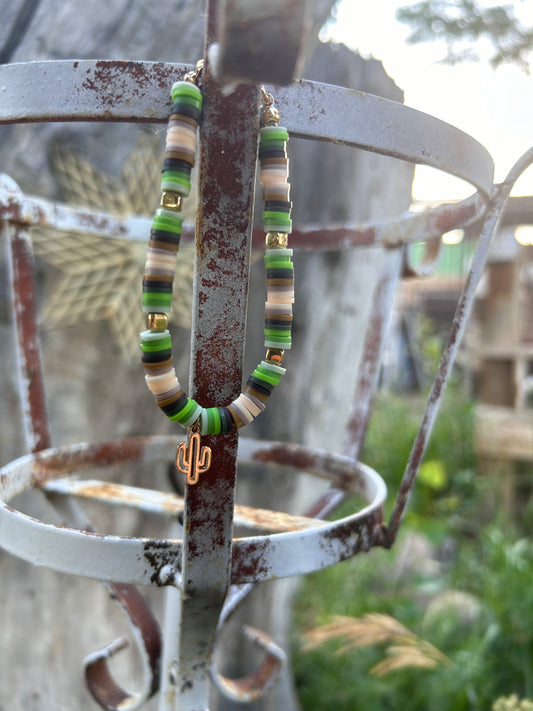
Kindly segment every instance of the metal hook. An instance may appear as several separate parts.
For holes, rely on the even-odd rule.
[[[118,711],[125,708],[131,710],[138,709],[159,689],[160,672],[161,635],[159,625],[143,597],[133,585],[112,583],[105,585],[111,596],[121,607],[130,622],[133,635],[140,651],[143,664],[143,681],[141,690],[131,695],[117,684],[109,671],[108,662],[114,655],[128,646],[128,641],[123,638],[116,640],[100,650],[87,656],[84,661],[84,670],[88,689],[95,700],[105,711]]]

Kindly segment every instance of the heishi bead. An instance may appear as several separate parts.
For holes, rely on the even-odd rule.
[[[272,363],[268,363],[267,361],[261,361],[260,366],[266,370],[270,372],[274,373],[278,375],[278,382],[285,373],[286,369],[282,367]]]
[[[260,412],[265,411],[266,407],[265,403],[260,400],[252,394],[249,392],[243,392],[243,396],[244,394],[248,399],[251,402],[258,408]]]
[[[158,405],[170,419],[188,428],[198,421],[200,435],[213,435],[229,432],[234,426],[240,428],[253,421],[265,408],[265,403],[286,370],[280,366],[285,348],[290,348],[294,288],[292,250],[287,249],[287,234],[292,230],[288,161],[285,147],[290,135],[286,129],[278,125],[280,116],[273,105],[269,110],[273,120],[261,129],[259,142],[260,178],[263,189],[264,208],[263,217],[265,227],[267,252],[265,256],[267,299],[265,306],[265,344],[270,350],[248,378],[243,392],[228,406],[204,408],[184,392],[175,373],[170,334],[166,326],[171,304],[176,253],[179,249],[182,222],[181,199],[189,194],[191,169],[195,164],[197,129],[201,114],[203,99],[200,89],[190,81],[178,81],[171,89],[172,107],[167,129],[165,158],[161,178],[161,205],[153,220],[143,279],[143,310],[148,314],[147,323],[150,329],[141,333],[142,358],[146,381]]]
[[[169,358],[162,360],[158,361],[154,360],[155,361],[148,360],[143,358],[143,366],[146,374],[153,375],[160,374],[166,371],[173,366],[173,359],[171,355]]]
[[[158,375],[146,375],[145,379],[150,390],[155,395],[168,392],[179,386],[179,382],[176,375],[174,367],[172,367],[169,371]]]
[[[163,174],[161,182],[161,190],[171,190],[177,192],[185,197],[189,195],[191,187],[190,180],[183,174],[179,174],[175,172],[165,171]]]
[[[171,91],[171,98],[174,103],[178,97],[184,96],[193,97],[202,104],[203,98],[201,90],[194,84],[188,81],[180,80],[172,84]]]
[[[167,314],[171,314],[172,298],[172,292],[163,292],[145,291],[142,296],[142,309],[144,313],[148,313],[156,311]]]
[[[187,125],[192,127],[196,130],[198,127],[198,120],[184,113],[176,113],[170,116],[167,126],[167,129],[177,126],[182,126]]]
[[[168,415],[172,421],[177,421],[185,427],[190,427],[199,419],[203,408],[192,398],[187,398],[187,404],[177,413],[173,415]]]
[[[246,408],[239,400],[239,397],[229,405],[227,407],[231,414],[236,427],[240,428],[252,422],[254,418],[251,414]]]
[[[275,317],[292,317],[292,304],[283,304],[272,303],[267,301],[265,304],[265,314],[271,314]]]
[[[274,387],[272,384],[265,382],[253,374],[248,377],[244,390],[244,393],[252,396],[261,402],[265,403],[268,399]]]
[[[253,400],[248,397],[245,393],[241,393],[237,399],[236,402],[244,407],[250,414],[254,419],[261,413],[263,408],[258,407]]]
[[[189,117],[197,126],[201,117],[201,111],[197,105],[193,105],[182,102],[177,102],[172,105],[170,117],[171,120],[182,120]]]
[[[222,432],[222,424],[221,415],[217,407],[213,407],[209,408],[203,408],[200,418],[199,424],[200,428],[200,435],[214,435]]]
[[[260,133],[260,142],[268,142],[272,140],[282,141],[285,142],[289,140],[289,136],[288,132],[286,128],[281,126],[267,126],[261,128]]]
[[[192,97],[183,96],[173,102],[171,109],[171,117],[180,116],[184,115],[188,116],[196,121],[199,121],[201,114],[201,103]]]
[[[273,167],[269,167],[265,168],[262,167],[260,173],[260,181],[262,185],[267,185],[270,183],[284,183],[287,176],[287,171],[282,168]]]
[[[290,195],[290,183],[282,183],[276,182],[263,185],[263,193],[262,191],[263,201],[266,202],[272,200],[288,200]],[[276,231],[274,230],[268,230],[271,231]]]
[[[177,160],[182,160],[188,162],[192,169],[195,164],[195,160],[196,154],[195,150],[183,147],[179,147],[178,149],[170,148],[171,149],[166,148],[165,155],[166,159]]]
[[[174,252],[170,252],[166,247],[162,249],[160,248],[149,247],[147,251],[146,268],[160,268],[174,271],[176,256]]]
[[[220,416],[221,422],[221,432],[224,433],[230,432],[233,428],[233,420],[229,411],[226,407],[217,407]]]

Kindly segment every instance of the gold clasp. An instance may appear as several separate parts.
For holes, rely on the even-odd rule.
[[[184,76],[184,80],[195,84],[199,87],[201,87],[202,81],[202,77],[204,69],[204,59],[200,59],[197,63],[195,69],[190,71]]]

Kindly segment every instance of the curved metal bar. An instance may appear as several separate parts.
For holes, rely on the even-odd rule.
[[[396,102],[380,97],[337,86],[308,81],[301,81],[288,87],[272,87],[276,100],[291,136],[334,142],[360,148],[415,163],[425,164],[456,176],[474,185],[486,196],[490,195],[493,181],[494,163],[487,149],[475,139],[458,129],[429,115]]]
[[[133,710],[141,708],[146,701],[158,691],[160,676],[161,635],[158,623],[143,598],[134,586],[114,583],[105,584],[110,595],[120,606],[127,617],[143,663],[143,676],[141,689],[135,693],[129,693],[116,683],[108,667],[108,660],[128,645],[127,639],[119,639],[85,658],[84,669],[88,689],[99,705],[107,711],[115,711],[126,708]]]
[[[176,575],[181,569],[182,540],[127,537],[76,530],[44,523],[14,509],[5,502],[32,486],[41,486],[51,479],[85,469],[134,461],[172,460],[175,446],[174,437],[147,437],[59,447],[22,457],[0,469],[0,545],[23,559],[64,572],[110,581],[152,585],[169,585],[169,569]],[[242,438],[238,454],[241,459],[275,466],[282,465],[327,478],[340,488],[359,492],[369,504],[360,511],[342,519],[316,526],[263,536],[254,536],[235,539],[233,543],[232,583],[256,582],[304,573],[328,566],[375,545],[381,532],[382,510],[387,488],[380,476],[370,468],[347,457],[298,445],[258,442]]]
[[[329,250],[350,249],[360,246],[374,246],[382,245],[389,248],[424,240],[437,239],[445,232],[459,227],[465,228],[482,217],[486,206],[477,193],[463,201],[452,204],[444,204],[420,213],[407,213],[388,221],[373,221],[355,226],[327,228],[309,226],[292,232],[295,249]],[[145,241],[151,225],[151,218],[136,216],[121,219],[109,213],[77,208],[37,197],[25,195],[15,181],[5,174],[0,174],[0,218],[28,226],[49,227],[60,231],[88,233],[107,237],[111,236],[130,241]],[[194,229],[189,225],[183,225],[182,243],[194,242]],[[264,242],[264,231],[257,229],[254,233],[254,246],[262,246]]]
[[[523,155],[511,169],[503,183],[494,188],[493,195],[487,211],[475,254],[460,297],[452,323],[449,337],[444,349],[422,419],[421,424],[411,450],[410,456],[405,469],[389,523],[386,528],[383,543],[386,547],[390,547],[395,539],[421,462],[438,412],[443,394],[467,323],[467,318],[473,303],[477,286],[481,277],[493,238],[499,225],[513,186],[524,171],[533,164],[533,147]]]
[[[121,121],[151,123],[166,122],[170,108],[169,87],[175,81],[184,77],[193,67],[188,64],[115,60],[53,60],[7,64],[0,67],[0,83],[3,100],[0,109],[0,123],[23,123],[57,121]]]
[[[494,167],[489,153],[478,141],[455,127],[426,114],[390,100],[341,87],[303,80],[288,87],[273,87],[277,104],[284,118],[284,122],[293,136],[333,142],[372,151],[411,162],[425,164],[452,174],[474,185],[485,195],[489,195],[492,187]],[[0,82],[3,100],[0,109],[0,123],[56,121],[93,121],[166,122],[169,110],[168,85],[191,69],[190,65],[179,64],[107,60],[64,60],[13,64],[0,66]]]
[[[282,667],[286,662],[287,657],[284,651],[277,645],[265,633],[247,625],[242,629],[246,637],[267,653],[260,666],[253,672],[239,679],[232,679],[219,674],[213,664],[211,671],[211,678],[219,690],[228,698],[238,703],[249,703],[258,699],[276,682]]]

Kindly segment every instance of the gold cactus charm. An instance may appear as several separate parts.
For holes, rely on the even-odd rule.
[[[201,447],[201,440],[199,432],[190,428],[188,435],[187,443],[181,442],[177,448],[176,465],[179,471],[186,475],[186,480],[189,485],[193,485],[197,483],[200,475],[208,471],[211,465],[211,461],[212,453],[210,448],[206,446]]]

